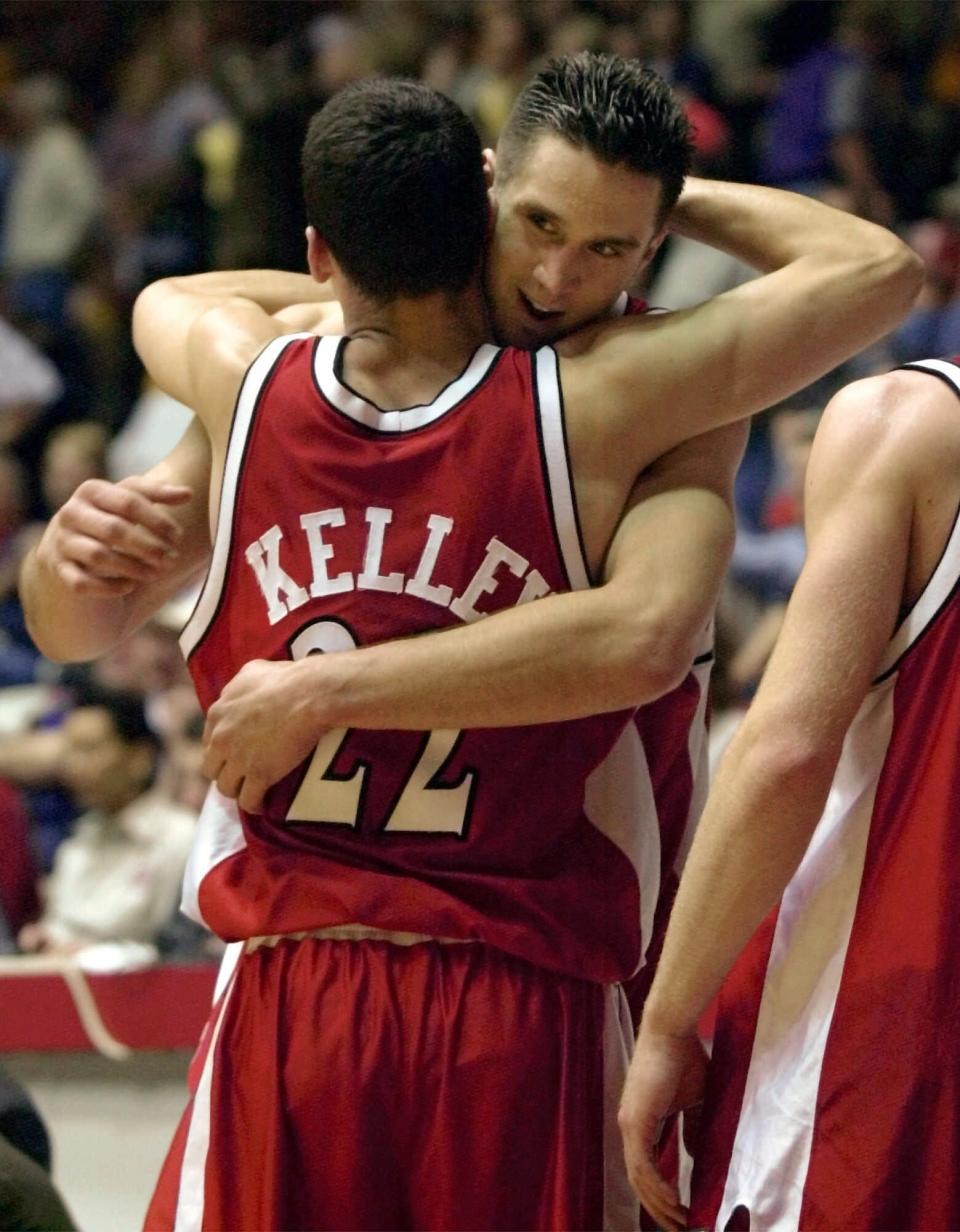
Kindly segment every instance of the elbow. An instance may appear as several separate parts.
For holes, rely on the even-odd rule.
[[[677,688],[686,677],[701,646],[703,628],[698,629],[696,636],[692,636],[685,630],[677,628],[676,621],[664,621],[644,621],[641,626],[633,628],[625,638],[626,645],[623,678],[629,696],[625,704],[640,705],[653,701]]]
[[[742,773],[760,788],[766,787],[784,797],[796,800],[811,798],[819,815],[833,779],[842,747],[842,740],[835,740],[815,731],[806,732],[796,724],[785,724],[769,718],[763,719],[763,728],[752,730],[749,713],[737,744],[743,760]],[[730,755],[739,756],[732,744]]]
[[[875,267],[878,292],[882,292],[891,316],[891,327],[900,321],[912,308],[922,288],[925,278],[925,264],[913,250],[890,231],[881,231],[882,238],[878,246]]]

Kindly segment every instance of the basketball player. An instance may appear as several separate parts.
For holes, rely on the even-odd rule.
[[[692,1227],[784,1229],[940,1229],[960,1226],[955,1137],[960,1058],[950,1027],[960,1010],[953,952],[960,914],[952,879],[956,861],[956,765],[960,696],[956,659],[960,616],[960,365],[930,359],[848,386],[827,407],[811,455],[805,499],[809,554],[760,689],[719,770],[684,875],[623,1098],[621,1116],[631,1177],[645,1205],[666,1229],[686,1226],[686,1213],[656,1171],[651,1154],[657,1123],[674,1105],[695,1102],[703,1092],[703,1056],[694,1031],[700,1014],[743,949],[723,989],[693,1182]]]

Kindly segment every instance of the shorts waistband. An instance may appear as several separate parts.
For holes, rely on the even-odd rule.
[[[441,944],[473,944],[472,939],[458,939],[408,932],[391,931],[358,924],[346,924],[284,934],[250,937],[243,944],[243,952],[248,954],[264,947],[274,947],[280,942],[313,939],[355,941],[372,940],[386,941],[401,946],[409,946],[431,942]]]

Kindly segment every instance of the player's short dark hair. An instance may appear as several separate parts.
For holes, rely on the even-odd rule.
[[[421,83],[392,79],[365,79],[337,92],[311,120],[303,150],[303,186],[308,221],[317,229],[346,275],[364,294],[382,300],[464,290],[478,267],[487,230],[488,211],[479,138],[469,119],[455,103]]]
[[[521,91],[502,130],[497,149],[497,176],[506,180],[517,170],[530,146],[542,136],[553,133],[610,165],[625,165],[634,172],[658,178],[662,184],[661,219],[670,211],[680,194],[693,157],[692,131],[680,101],[663,78],[637,61],[608,54],[586,52],[552,59]]]

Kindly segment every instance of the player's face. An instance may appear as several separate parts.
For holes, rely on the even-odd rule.
[[[496,179],[491,194],[497,211],[487,286],[497,342],[528,348],[544,345],[607,313],[622,291],[631,286],[662,240],[657,215],[662,190],[657,178],[636,173],[623,166],[610,166],[553,134],[538,138],[507,180]]]

